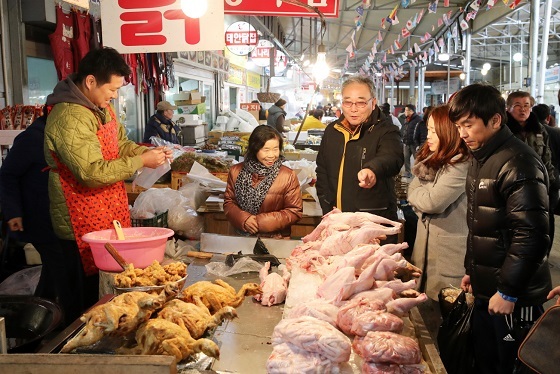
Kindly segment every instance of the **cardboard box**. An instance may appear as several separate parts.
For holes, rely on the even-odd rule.
[[[179,105],[178,110],[180,114],[202,114],[206,112],[206,107],[205,103],[199,103],[201,104],[187,105],[180,106]]]
[[[174,102],[176,106],[192,105],[197,104],[205,103],[206,97],[201,95],[198,91],[187,91],[185,92],[181,92],[174,95]]]
[[[188,174],[187,172],[173,171],[171,173],[171,188],[175,190],[178,190],[183,185],[183,181],[184,177]]]
[[[256,103],[241,103],[239,108],[248,112],[258,121],[259,121],[259,116],[260,104]]]
[[[206,125],[197,125],[193,126],[187,126],[180,128],[183,135],[184,142],[188,144],[196,143],[200,142],[200,138],[203,142],[204,140],[206,131],[205,130]]]

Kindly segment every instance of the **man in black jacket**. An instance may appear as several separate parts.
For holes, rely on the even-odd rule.
[[[514,366],[521,365],[517,360],[517,350],[528,329],[543,312],[543,305],[551,288],[551,279],[547,259],[547,251],[549,243],[548,204],[548,175],[545,167],[537,154],[526,144],[514,136],[505,124],[507,120],[504,100],[498,90],[490,86],[474,84],[464,88],[455,95],[450,103],[450,117],[459,130],[460,135],[472,152],[473,160],[467,176],[466,189],[468,202],[467,219],[468,228],[467,251],[464,261],[466,272],[461,285],[465,291],[472,291],[475,297],[475,305],[472,316],[472,326],[476,373],[513,373]]]
[[[361,211],[373,213],[397,221],[397,201],[395,189],[395,178],[403,164],[403,155],[399,130],[378,108],[372,79],[353,75],[342,84],[342,107],[343,115],[336,121],[328,125],[323,135],[317,159],[317,190],[323,213],[327,213],[336,207],[345,212],[354,212]]]
[[[402,139],[404,146],[404,158],[405,172],[407,177],[411,177],[411,164],[410,159],[415,157],[417,148],[421,144],[417,144],[420,138],[416,139],[418,125],[422,123],[422,119],[416,112],[415,105],[409,104],[405,106],[405,115],[406,117],[403,125],[401,129]],[[425,131],[421,132],[424,134],[423,139],[425,141],[427,134],[427,129],[424,123]]]

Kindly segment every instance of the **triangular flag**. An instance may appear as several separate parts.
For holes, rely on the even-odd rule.
[[[457,37],[458,33],[457,23],[455,23],[452,28],[452,35],[453,37]]]
[[[378,35],[377,39],[378,41],[382,41],[383,39],[382,35],[379,29],[378,31]]]
[[[480,6],[480,4],[478,0],[477,1],[473,1],[470,5],[471,9],[475,10],[473,11],[478,11]],[[509,0],[503,0],[506,5]]]
[[[394,53],[394,48],[392,44],[390,47],[390,54],[394,54],[395,52]]]
[[[392,24],[395,25],[399,24],[399,20],[397,16],[395,14],[394,20],[393,18]]]
[[[496,0],[488,0],[487,4],[489,7],[493,7],[495,4]]]
[[[410,4],[410,0],[401,0],[401,4],[403,8],[407,8]]]
[[[443,22],[442,18],[439,18],[437,22],[438,28],[442,26],[443,26]]]
[[[414,49],[415,53],[420,53],[421,51],[421,50],[417,43],[414,43]]]
[[[438,52],[439,54],[440,50],[437,44],[434,44],[434,49],[437,54]]]
[[[385,53],[384,52],[382,61],[385,62],[387,61],[387,54]]]
[[[468,22],[463,19],[464,20],[461,20],[460,24],[461,28],[463,31],[468,29],[469,27]]]
[[[412,49],[413,48],[409,48],[408,53],[411,57],[414,53]]]
[[[403,61],[400,57],[396,60],[398,61],[398,65],[401,66],[405,63]]]
[[[430,48],[429,49],[429,55],[430,57],[434,55],[435,54],[434,49]]]
[[[363,15],[364,9],[361,5],[356,8],[356,12],[361,16]]]
[[[394,8],[389,15],[389,19],[390,17],[393,21],[395,18],[397,13],[398,5],[398,3]]]
[[[394,43],[395,49],[399,50],[403,47],[402,46],[397,39],[396,41],[395,39]]]
[[[421,21],[423,17],[424,13],[424,9],[421,9],[421,10],[416,19],[416,24],[419,24]]]
[[[428,9],[429,13],[436,13],[437,11],[438,1],[440,0],[434,0],[428,5]]]
[[[413,25],[412,18],[410,19],[406,22],[406,27],[409,31],[414,27]],[[415,21],[415,16],[414,19]]]
[[[514,0],[509,6],[510,9],[515,9],[520,2],[522,0]]]
[[[351,43],[347,46],[346,50],[348,53],[352,53],[353,51],[353,43]]]
[[[385,27],[386,17],[383,17],[381,23],[381,28],[384,29],[385,29]]]
[[[439,47],[442,48],[444,47],[445,43],[444,44],[444,39],[440,37],[438,40],[438,42],[437,42]]]
[[[444,13],[442,16],[442,19],[446,26],[447,25],[448,27],[449,23],[449,19],[447,15],[447,14]]]
[[[449,8],[450,2],[449,0],[448,0],[444,0],[443,2],[443,6],[447,8],[448,6]]]
[[[405,38],[410,36],[411,34],[409,30],[406,27],[401,30],[401,35]]]
[[[371,50],[373,54],[376,54],[377,52],[377,48],[375,43],[374,45],[373,45]]]
[[[368,8],[372,5],[371,4],[370,0],[363,0],[363,3],[362,1],[364,8]]]
[[[433,24],[431,30],[433,32],[435,31],[435,27]]]

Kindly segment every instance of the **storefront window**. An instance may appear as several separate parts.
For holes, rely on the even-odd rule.
[[[52,60],[33,57],[27,57],[29,104],[34,105],[36,104],[41,105],[45,104],[47,96],[51,93],[58,82],[56,69]]]

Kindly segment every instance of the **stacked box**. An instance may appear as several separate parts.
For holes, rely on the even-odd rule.
[[[206,111],[206,104],[204,103],[199,103],[201,104],[186,105],[178,106],[178,112],[181,114],[204,114]]]

